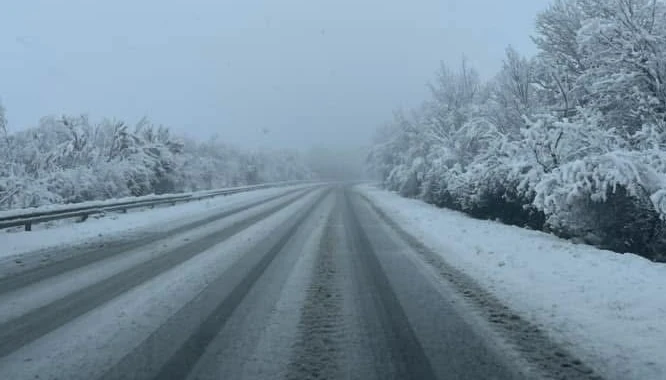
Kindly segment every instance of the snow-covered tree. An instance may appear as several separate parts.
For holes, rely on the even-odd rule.
[[[635,133],[645,123],[658,123],[662,124],[666,122],[666,21],[666,5],[660,1],[652,0],[626,0],[622,1],[598,0],[594,2],[595,17],[590,17],[584,21],[577,35],[577,42],[582,60],[587,68],[580,76],[579,83],[586,88],[585,102],[604,113],[606,123],[610,126],[623,129],[626,136]]]
[[[533,114],[537,109],[538,105],[535,64],[525,57],[521,57],[515,49],[508,47],[506,51],[506,56],[500,72],[491,84],[491,97],[487,117],[503,134],[517,134],[524,125],[524,118]]]
[[[37,206],[55,203],[69,203],[129,196],[208,189],[262,182],[310,178],[310,171],[298,155],[289,151],[248,153],[229,146],[215,138],[204,142],[182,139],[166,127],[154,125],[144,118],[132,127],[124,122],[107,119],[95,124],[85,116],[63,116],[42,118],[37,127],[15,132],[4,136],[11,149],[3,150],[0,159],[0,209]]]
[[[418,196],[431,203],[464,211],[476,217],[499,219],[508,223],[543,229],[620,251],[632,251],[653,259],[666,260],[666,147],[666,6],[663,0],[557,0],[537,17],[534,41],[540,52],[532,58],[521,57],[514,49],[508,48],[501,70],[489,83],[482,83],[464,61],[460,72],[443,67],[437,72],[430,100],[414,111],[401,113],[382,131],[368,159],[387,187],[408,196]]]
[[[0,102],[0,140],[2,140],[2,143],[6,144],[8,141],[8,133],[7,129],[8,125],[6,114],[6,111],[1,101]],[[6,149],[6,145],[2,147]]]

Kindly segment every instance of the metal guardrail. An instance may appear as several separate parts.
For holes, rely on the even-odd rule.
[[[31,209],[24,212],[12,213],[10,216],[0,217],[0,229],[20,226],[24,226],[25,231],[31,231],[33,224],[41,223],[56,220],[72,218],[80,218],[82,222],[92,215],[116,211],[125,212],[130,209],[145,207],[153,207],[157,205],[170,204],[174,205],[180,202],[185,202],[244,192],[261,189],[310,183],[314,181],[290,181],[286,182],[272,183],[232,188],[221,189],[195,193],[185,194],[178,194],[167,196],[163,196],[153,199],[146,199],[128,200],[106,203],[102,205],[82,205],[72,204],[71,207],[65,207],[54,210],[47,210]]]

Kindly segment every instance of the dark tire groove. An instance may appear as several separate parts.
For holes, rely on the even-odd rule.
[[[188,260],[200,253],[249,227],[259,221],[295,202],[299,198],[293,198],[259,214],[239,222],[231,226],[210,234],[201,239],[190,242],[185,245],[168,251],[154,259],[142,263],[126,271],[119,273],[104,280],[70,294],[60,299],[0,325],[0,357],[4,356],[31,342],[83,314],[103,304],[127,291]]]
[[[449,283],[469,302],[474,305],[479,312],[516,350],[520,352],[526,361],[539,370],[539,374],[542,378],[581,380],[602,380],[602,377],[567,350],[547,337],[546,333],[532,323],[522,318],[500,302],[496,297],[485,290],[466,274],[448,264],[441,257],[403,229],[399,224],[392,219],[371,200],[362,194],[358,194],[382,220],[419,254],[424,262],[434,268],[441,278]]]
[[[423,348],[418,340],[400,303],[390,284],[389,280],[380,263],[372,246],[355,213],[347,190],[345,190],[343,212],[346,230],[354,251],[359,257],[362,267],[361,271],[366,275],[375,296],[372,299],[384,333],[387,337],[386,341],[392,357],[396,372],[395,379],[434,380],[436,376],[429,360]]]
[[[218,214],[171,229],[164,230],[154,234],[136,239],[125,240],[107,245],[101,249],[92,249],[86,252],[82,252],[66,259],[20,272],[0,279],[0,295],[8,293],[43,280],[117,255],[136,248],[147,246],[165,238],[191,230],[222,219],[280,198],[301,191],[305,193],[312,190],[296,189],[255,202],[228,210]]]
[[[279,239],[261,259],[255,265],[252,255],[246,256],[238,263],[228,271],[230,276],[237,277],[238,283],[228,295],[217,306],[213,311],[169,358],[160,368],[156,375],[150,377],[157,380],[184,379],[191,371],[206,349],[216,336],[262,274],[296,232],[301,225],[331,191],[325,191],[303,212],[299,216],[293,224],[288,226],[287,231],[282,233]],[[168,335],[168,330],[160,333]],[[187,306],[181,310],[189,311]],[[111,379],[116,377],[104,377],[104,379]],[[214,288],[215,284],[208,288]]]
[[[288,366],[286,379],[293,380],[320,379],[338,379],[343,377],[340,361],[344,350],[343,344],[340,340],[343,320],[342,309],[343,297],[342,292],[338,285],[338,270],[334,256],[334,235],[332,229],[332,220],[336,214],[332,213],[329,217],[326,228],[321,240],[313,278],[308,289],[299,324],[299,332],[293,347],[292,358]]]

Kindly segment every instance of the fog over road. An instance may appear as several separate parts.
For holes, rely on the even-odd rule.
[[[51,252],[65,258],[0,278],[0,379],[461,379],[524,379],[545,378],[592,379],[587,369],[524,322],[509,313],[497,312],[492,321],[465,299],[477,289],[455,280],[456,274],[442,274],[446,267],[427,259],[428,253],[350,186],[325,185],[292,190],[220,211],[218,215],[132,240],[120,241],[98,247],[71,247],[68,252]],[[494,329],[498,323],[511,328]]]

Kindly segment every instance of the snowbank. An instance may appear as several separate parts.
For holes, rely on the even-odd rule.
[[[556,341],[569,349],[609,379],[666,379],[666,269],[666,265],[653,263],[635,254],[620,254],[570,242],[545,233],[523,229],[494,222],[473,219],[461,213],[435,207],[417,200],[408,199],[365,185],[357,188],[404,228],[451,264],[474,278],[486,289],[525,318],[541,326]]]
[[[94,217],[83,223],[75,223],[70,220],[60,221],[35,225],[32,232],[5,230],[0,230],[0,258],[9,259],[9,256],[14,256],[42,249],[61,247],[93,241],[102,244],[106,241],[148,232],[150,228],[158,230],[167,223],[172,227],[176,225],[185,224],[195,219],[202,219],[212,213],[218,213],[223,209],[259,200],[266,197],[283,193],[293,189],[304,188],[312,185],[305,184],[286,187],[256,190],[181,204],[173,206],[146,210],[142,209],[136,209],[125,214],[113,213],[101,218]]]
[[[73,208],[94,207],[105,207],[127,202],[134,202],[158,200],[181,196],[185,197],[190,196],[194,198],[207,195],[221,190],[225,190],[241,192],[248,191],[248,189],[259,189],[264,188],[279,187],[291,185],[299,185],[294,181],[280,183],[270,183],[259,185],[251,185],[221,189],[205,190],[196,192],[165,194],[158,195],[154,194],[136,197],[124,197],[102,200],[81,202],[66,204],[54,204],[37,207],[24,208],[0,211],[0,218],[5,218],[24,215],[30,213],[56,211],[66,211]]]

